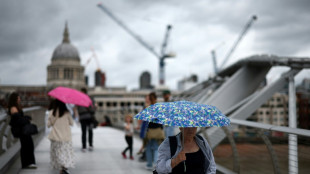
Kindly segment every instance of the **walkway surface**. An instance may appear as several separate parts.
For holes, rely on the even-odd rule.
[[[124,136],[124,132],[120,130],[108,127],[99,127],[94,130],[94,151],[90,151],[84,152],[81,151],[81,131],[79,126],[73,126],[72,129],[73,140],[73,144],[76,160],[76,165],[74,169],[69,169],[71,174],[138,174],[142,174],[153,173],[144,168],[146,164],[145,162],[139,162],[136,154],[142,144],[141,140],[137,137],[134,138],[134,153],[135,160],[123,159],[121,155],[121,151],[127,146]],[[58,174],[60,171],[51,169],[49,162],[50,162],[50,142],[45,136],[35,149],[35,155],[38,168],[34,170],[32,169],[25,169],[20,171],[20,174]],[[128,150],[127,154],[130,152]]]

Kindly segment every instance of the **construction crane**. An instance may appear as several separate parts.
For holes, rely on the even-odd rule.
[[[217,74],[218,74],[219,69],[218,69],[216,57],[216,49],[217,49],[221,46],[225,44],[225,42],[222,42],[222,43],[218,45],[218,46],[211,50],[212,59],[213,61],[214,73]]]
[[[102,70],[100,68],[100,64],[97,56],[93,48],[91,48],[92,54],[87,60],[85,64],[85,67],[88,65],[93,58],[96,60],[97,68],[97,70]]]
[[[217,69],[215,73],[217,74],[218,70],[221,69],[223,69],[224,66],[232,54],[235,50],[239,43],[247,32],[248,30],[251,26],[256,19],[257,21],[257,16],[255,15],[253,15],[244,28],[238,38],[233,45],[231,49],[226,56],[219,69],[218,68],[219,67],[216,67],[214,68]],[[214,63],[215,61],[216,63],[216,59],[215,50],[212,50],[211,52],[213,59]],[[215,67],[216,65],[216,64],[215,62]]]
[[[95,59],[97,67],[96,71],[95,72],[95,86],[101,86],[105,87],[106,81],[106,77],[105,72],[101,70],[99,61],[97,55],[94,50],[95,49],[91,48],[92,54],[87,60],[85,64],[85,67],[89,64],[92,59]]]
[[[145,41],[141,39],[141,37],[136,34],[130,29],[120,20],[108,9],[101,3],[100,2],[97,6],[102,10],[110,17],[120,26],[126,31],[133,37],[143,46],[159,59],[159,66],[160,70],[159,71],[159,83],[160,85],[164,85],[165,83],[165,73],[164,68],[165,70],[165,59],[175,57],[175,54],[171,53],[166,54],[166,47],[167,45],[170,32],[170,31],[172,27],[171,25],[167,25],[167,28],[164,40],[162,45],[161,52],[160,54],[155,51],[153,47],[149,46]]]

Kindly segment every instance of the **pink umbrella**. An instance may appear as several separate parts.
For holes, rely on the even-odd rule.
[[[49,92],[48,95],[53,97],[65,103],[68,103],[77,105],[87,107],[93,104],[92,103],[92,102],[88,95],[85,94],[77,90],[71,88],[63,87],[57,87]]]

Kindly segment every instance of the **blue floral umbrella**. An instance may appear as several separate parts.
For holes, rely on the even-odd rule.
[[[214,106],[195,103],[196,102],[184,101],[178,101],[174,102],[157,103],[148,107],[133,117],[136,119],[157,123],[170,126],[179,127],[209,127],[218,126],[216,127],[228,126],[230,123],[230,119],[220,112],[221,111]]]

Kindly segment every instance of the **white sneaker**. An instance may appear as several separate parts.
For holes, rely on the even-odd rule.
[[[82,148],[81,150],[82,152],[86,152],[86,148]]]
[[[26,167],[29,169],[36,169],[37,168],[36,164],[30,164],[30,165]]]
[[[93,146],[89,146],[89,151],[93,151]]]
[[[151,167],[145,166],[145,169],[151,171],[153,171],[153,167]]]

